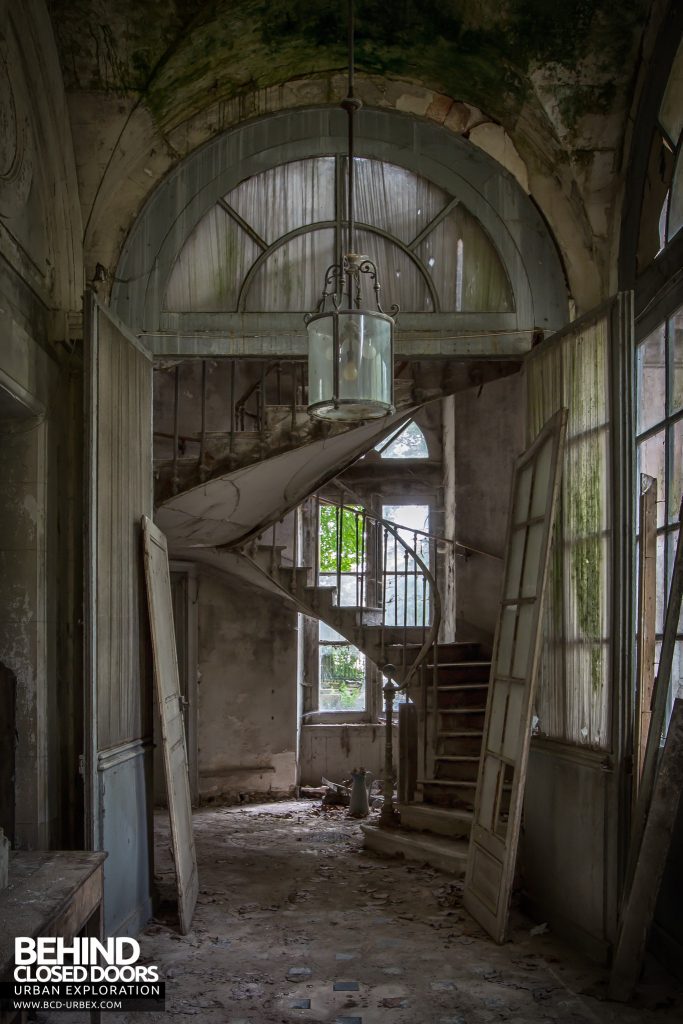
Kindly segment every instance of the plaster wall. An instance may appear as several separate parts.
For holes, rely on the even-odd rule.
[[[532,741],[525,792],[524,813],[520,852],[520,865],[524,892],[533,916],[549,923],[553,930],[565,936],[593,959],[606,963],[614,937],[616,918],[614,872],[609,866],[615,863],[614,843],[616,835],[612,813],[614,802],[612,794],[613,775],[603,754],[544,741]]]
[[[454,515],[454,527],[446,531],[460,542],[487,553],[456,558],[455,574],[456,634],[459,640],[480,640],[487,646],[492,640],[498,611],[510,491],[514,461],[523,449],[524,410],[521,376],[517,374],[486,384],[481,390],[473,388],[458,394],[453,401],[453,417],[444,437],[452,448],[453,474],[448,479],[447,500]]]
[[[60,429],[55,399],[60,389],[60,371],[43,344],[46,313],[15,271],[1,259],[0,294],[2,309],[0,313],[0,577],[3,583],[0,598],[0,661],[16,681],[15,799],[14,844],[20,848],[41,848],[59,840],[61,797],[57,770],[61,737],[47,726],[57,715],[57,594],[58,440]]]
[[[301,768],[300,781],[302,785],[320,786],[322,776],[337,783],[349,778],[352,769],[362,767],[372,772],[374,778],[382,778],[384,759],[385,727],[379,724],[353,723],[349,724],[320,724],[303,726],[301,740]],[[398,727],[394,726],[393,751],[398,751]]]
[[[241,794],[291,795],[297,782],[297,613],[283,602],[255,589],[202,573],[199,579],[198,610],[199,631],[198,654],[198,765],[200,799],[236,798]]]
[[[667,969],[678,977],[683,979],[683,916],[680,911],[683,906],[683,880],[681,872],[683,861],[683,801],[681,799],[673,832],[664,875],[660,889],[660,894],[650,935],[650,946]]]

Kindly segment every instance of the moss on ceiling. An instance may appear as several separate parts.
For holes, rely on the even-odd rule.
[[[346,4],[324,0],[147,0],[52,0],[51,9],[68,88],[142,95],[161,126],[175,125],[216,99],[225,99],[308,75],[346,67]],[[474,0],[369,0],[357,5],[356,60],[359,71],[409,80],[469,102],[506,124],[513,120],[529,92],[529,72],[540,66],[554,65],[564,73],[560,111],[569,127],[587,112],[603,113],[628,82],[641,27],[650,3],[644,0],[564,0],[560,3],[537,0]],[[582,79],[578,65],[588,55],[596,75],[595,83]]]

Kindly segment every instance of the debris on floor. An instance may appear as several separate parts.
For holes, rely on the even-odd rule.
[[[604,1000],[604,972],[563,945],[554,934],[530,934],[532,922],[513,910],[511,943],[497,947],[462,908],[462,884],[420,864],[382,859],[363,849],[360,825],[342,806],[326,807],[304,800],[274,804],[202,809],[193,815],[201,889],[191,933],[180,936],[173,906],[174,882],[167,816],[158,814],[155,871],[162,899],[156,918],[139,937],[144,963],[157,965],[167,988],[165,1012],[107,1013],[106,1024],[167,1024],[193,1015],[204,1024],[349,1024],[561,1024],[679,1024],[683,1018],[683,993],[649,961],[634,1004],[613,1004]],[[74,1015],[74,1022],[59,1013],[39,1017],[41,1024],[85,1024],[88,1014]]]

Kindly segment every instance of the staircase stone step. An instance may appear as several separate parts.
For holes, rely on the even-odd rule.
[[[374,825],[361,824],[365,847],[385,856],[402,856],[406,859],[428,864],[436,869],[457,877],[464,877],[467,862],[468,842],[464,839],[415,833],[404,829],[384,829]]]
[[[335,606],[335,617],[337,621],[347,627],[380,626],[383,612],[381,608],[360,607],[348,606]],[[344,629],[340,627],[339,632],[344,633]]]
[[[431,804],[414,802],[401,805],[401,826],[412,830],[464,838],[469,836],[472,819],[472,812],[458,809],[437,807]]]
[[[337,591],[336,587],[327,587],[313,586],[305,585],[302,590],[303,599],[318,611],[324,611],[328,612],[338,607],[337,602]]]

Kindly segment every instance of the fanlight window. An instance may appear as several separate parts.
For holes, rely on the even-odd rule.
[[[337,185],[345,179],[345,157],[331,156],[290,162],[251,177],[226,194],[198,223],[178,256],[167,286],[165,309],[178,312],[265,311],[302,312],[315,308],[323,275],[343,246],[343,226],[346,216],[344,190]],[[508,276],[489,237],[480,224],[457,199],[429,181],[401,167],[369,159],[356,159],[356,249],[371,254],[381,269],[382,301],[386,309],[396,302],[404,312],[503,312],[515,309]]]
[[[375,449],[383,459],[398,459],[405,460],[429,458],[428,446],[423,432],[414,420],[410,420],[406,425],[401,427],[378,444]]]

